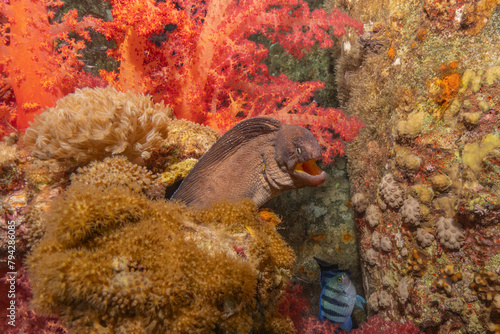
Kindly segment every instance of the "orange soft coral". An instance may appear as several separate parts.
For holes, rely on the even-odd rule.
[[[63,2],[47,0],[34,1],[28,0],[11,0],[9,4],[4,3],[0,4],[0,12],[6,19],[0,28],[0,70],[4,75],[1,79],[11,84],[17,104],[17,117],[16,124],[19,129],[25,129],[36,114],[40,113],[43,108],[53,106],[57,99],[72,91],[77,81],[77,74],[82,64],[78,59],[77,51],[84,47],[84,41],[77,42],[68,37],[68,32],[74,31],[87,39],[89,38],[85,28],[96,23],[89,18],[81,22],[77,22],[77,12],[73,10],[67,13],[60,23],[50,23],[54,13],[46,9],[60,6]],[[55,48],[56,41],[60,41],[60,47]]]
[[[263,61],[267,56],[269,50],[248,39],[252,34],[261,33],[275,43],[279,43],[291,54],[300,57],[316,43],[324,49],[333,45],[333,35],[339,36],[345,33],[345,27],[350,26],[361,32],[362,24],[337,10],[328,15],[324,10],[311,11],[307,3],[301,0],[209,0],[196,2],[184,0],[157,2],[150,0],[111,0],[113,7],[113,21],[103,23],[102,30],[107,38],[116,40],[118,48],[107,53],[120,61],[120,68],[117,74],[101,71],[101,75],[121,89],[148,93],[172,106],[176,116],[213,127],[223,132],[242,120],[253,117],[267,115],[286,122],[309,127],[326,150],[324,157],[330,159],[333,155],[344,153],[344,141],[352,140],[362,124],[355,118],[346,117],[341,111],[331,108],[320,108],[311,102],[314,91],[323,87],[321,82],[294,82],[284,75],[272,76]],[[164,38],[163,43],[152,43],[156,35]]]

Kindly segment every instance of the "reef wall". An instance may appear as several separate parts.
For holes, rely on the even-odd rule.
[[[328,1],[329,6],[342,8],[350,15],[366,23],[364,35],[345,34],[339,43],[340,53],[336,73],[341,107],[361,118],[365,125],[356,141],[349,145],[348,169],[351,185],[351,201],[358,231],[363,275],[369,314],[380,314],[395,321],[410,319],[422,329],[440,333],[473,333],[500,332],[500,99],[500,9],[498,1],[388,1]]]

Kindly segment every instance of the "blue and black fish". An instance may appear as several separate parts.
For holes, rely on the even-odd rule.
[[[348,271],[339,270],[338,266],[314,257],[321,270],[320,278],[321,290],[319,312],[319,320],[323,320],[327,319],[335,323],[340,323],[340,328],[348,332],[352,329],[352,322],[351,315],[355,305],[359,306],[363,309],[362,303],[366,303],[364,298],[356,294],[356,289],[350,278],[351,273]]]

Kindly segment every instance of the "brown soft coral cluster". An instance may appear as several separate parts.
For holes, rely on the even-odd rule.
[[[165,189],[165,185],[158,179],[158,175],[153,174],[144,167],[132,163],[122,156],[107,158],[102,162],[94,161],[87,166],[79,169],[78,173],[71,175],[71,181],[101,187],[109,187],[115,185],[119,185],[124,186],[135,192],[141,192],[152,198],[158,198],[164,196]]]
[[[32,146],[32,154],[39,159],[55,159],[69,162],[82,166],[93,160],[99,160],[112,155],[124,155],[131,161],[140,162],[151,157],[151,153],[174,142],[184,150],[184,155],[201,156],[216,140],[217,134],[214,130],[186,121],[176,120],[171,108],[161,103],[154,103],[150,96],[128,92],[119,92],[112,87],[94,89],[84,88],[57,101],[57,105],[40,114],[26,131],[24,139],[26,144]],[[180,145],[178,140],[190,138],[189,143]]]
[[[38,311],[58,314],[73,333],[205,333],[209,332],[242,333],[270,331],[277,320],[275,310],[291,274],[294,254],[277,233],[274,225],[261,219],[252,201],[244,201],[234,204],[222,203],[206,210],[194,210],[174,202],[147,199],[143,192],[117,182],[104,185],[93,182],[81,182],[94,177],[88,175],[95,166],[91,166],[74,177],[71,185],[63,195],[55,201],[46,217],[47,231],[43,239],[35,246],[27,260],[33,293],[33,304]]]

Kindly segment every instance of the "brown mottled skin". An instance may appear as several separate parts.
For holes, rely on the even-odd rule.
[[[258,207],[270,199],[286,190],[318,185],[324,182],[327,173],[318,168],[314,161],[321,156],[321,150],[319,144],[310,131],[302,127],[285,124],[277,120],[267,117],[257,117],[240,122],[221,137],[199,161],[184,180],[172,197],[191,206],[204,207],[223,200],[236,201],[243,198],[251,198]]]

